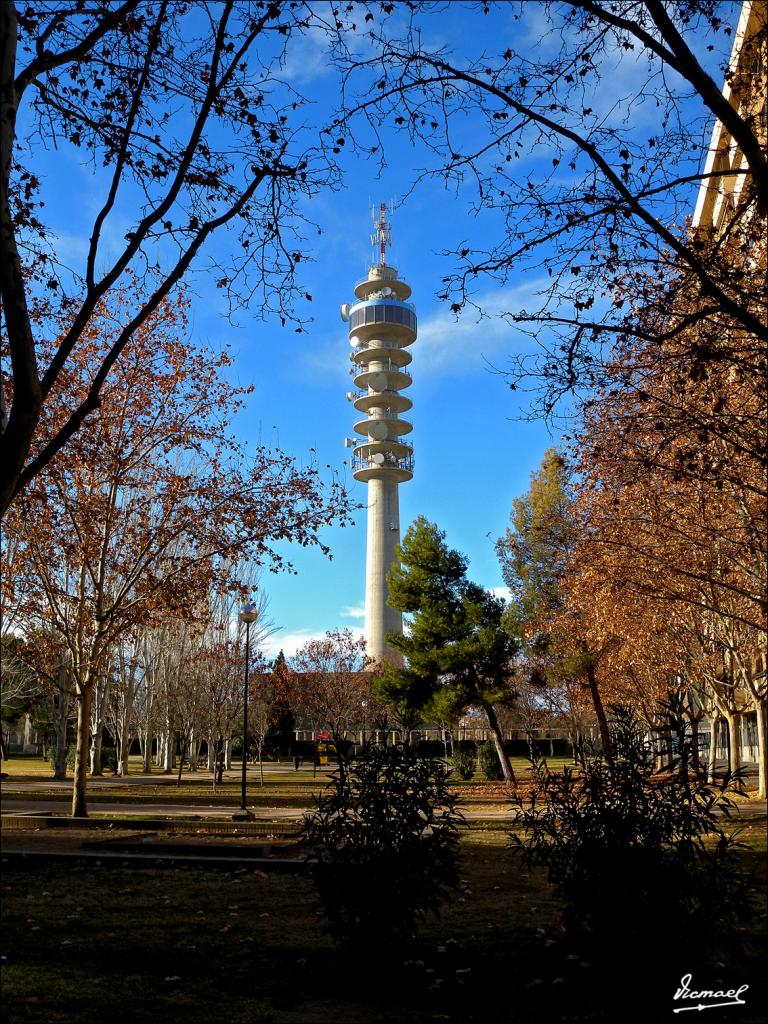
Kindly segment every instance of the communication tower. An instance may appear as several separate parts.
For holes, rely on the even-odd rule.
[[[413,477],[413,448],[404,438],[412,431],[412,424],[401,416],[413,407],[411,399],[401,393],[413,383],[407,368],[413,359],[409,349],[417,337],[416,307],[408,301],[412,290],[387,263],[387,247],[391,245],[391,231],[384,202],[374,214],[374,260],[366,279],[354,286],[355,302],[341,306],[342,319],[349,325],[351,373],[355,389],[346,395],[361,417],[352,427],[359,437],[346,439],[345,446],[353,448],[352,465],[354,478],[368,485],[368,504],[365,611],[367,655],[377,660],[399,660],[399,654],[386,646],[385,635],[402,631],[402,615],[387,605],[388,590],[386,576],[396,559],[396,550],[400,542],[399,485]]]

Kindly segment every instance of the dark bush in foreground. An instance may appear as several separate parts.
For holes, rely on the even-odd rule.
[[[631,711],[614,707],[614,762],[611,766],[600,754],[587,758],[579,770],[549,771],[543,762],[534,763],[535,787],[530,806],[518,801],[517,830],[510,838],[528,866],[542,865],[564,904],[564,924],[570,938],[595,950],[635,961],[685,949],[690,956],[729,947],[738,929],[739,920],[749,911],[746,884],[737,871],[736,843],[720,828],[718,812],[727,814],[732,803],[727,795],[727,783],[715,787],[693,777],[686,745],[681,748],[679,763],[663,778],[654,774],[653,756]]]
[[[443,764],[399,748],[370,749],[344,773],[337,771],[326,793],[319,800],[317,810],[305,819],[304,833],[315,849],[309,861],[330,932],[338,942],[350,946],[358,942],[369,948],[413,939],[418,922],[431,912],[436,914],[458,881],[458,828],[463,819],[447,786],[448,771]]]

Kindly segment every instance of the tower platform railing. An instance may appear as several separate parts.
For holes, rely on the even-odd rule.
[[[354,378],[367,373],[386,372],[397,373],[398,376],[406,378],[408,384],[412,384],[412,377],[410,373],[397,364],[388,361],[385,365],[380,366],[373,370],[369,368],[368,364],[357,364],[349,368],[349,375]]]
[[[391,453],[378,453],[382,455],[384,460],[382,463],[377,463],[367,456],[360,456],[353,452],[351,461],[353,473],[366,470],[371,470],[393,468],[413,473],[414,465],[414,457],[412,452],[401,456],[396,456]]]

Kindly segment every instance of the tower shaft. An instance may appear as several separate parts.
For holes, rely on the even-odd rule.
[[[387,575],[397,559],[397,548],[400,542],[399,517],[399,484],[392,479],[371,479],[368,483],[368,505],[365,609],[366,635],[366,649],[369,656],[378,660],[396,658],[395,652],[391,651],[385,640],[387,634],[402,632],[402,615],[387,603],[388,594]]]

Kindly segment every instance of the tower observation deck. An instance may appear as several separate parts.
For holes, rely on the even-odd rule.
[[[372,240],[378,251],[378,261],[370,269],[367,278],[354,286],[355,302],[341,307],[342,318],[348,323],[350,346],[350,373],[355,389],[346,395],[359,415],[353,429],[359,437],[346,440],[347,447],[353,447],[352,464],[354,478],[368,485],[368,508],[365,611],[367,655],[377,660],[397,660],[400,656],[388,647],[385,640],[386,634],[402,632],[402,615],[387,605],[388,590],[386,576],[396,559],[400,536],[398,485],[413,477],[413,448],[405,438],[412,431],[412,424],[401,416],[412,408],[412,400],[402,393],[411,385],[411,376],[407,369],[412,359],[409,349],[418,335],[415,308],[409,300],[411,289],[386,262],[386,248],[391,239],[385,204],[381,204]]]

